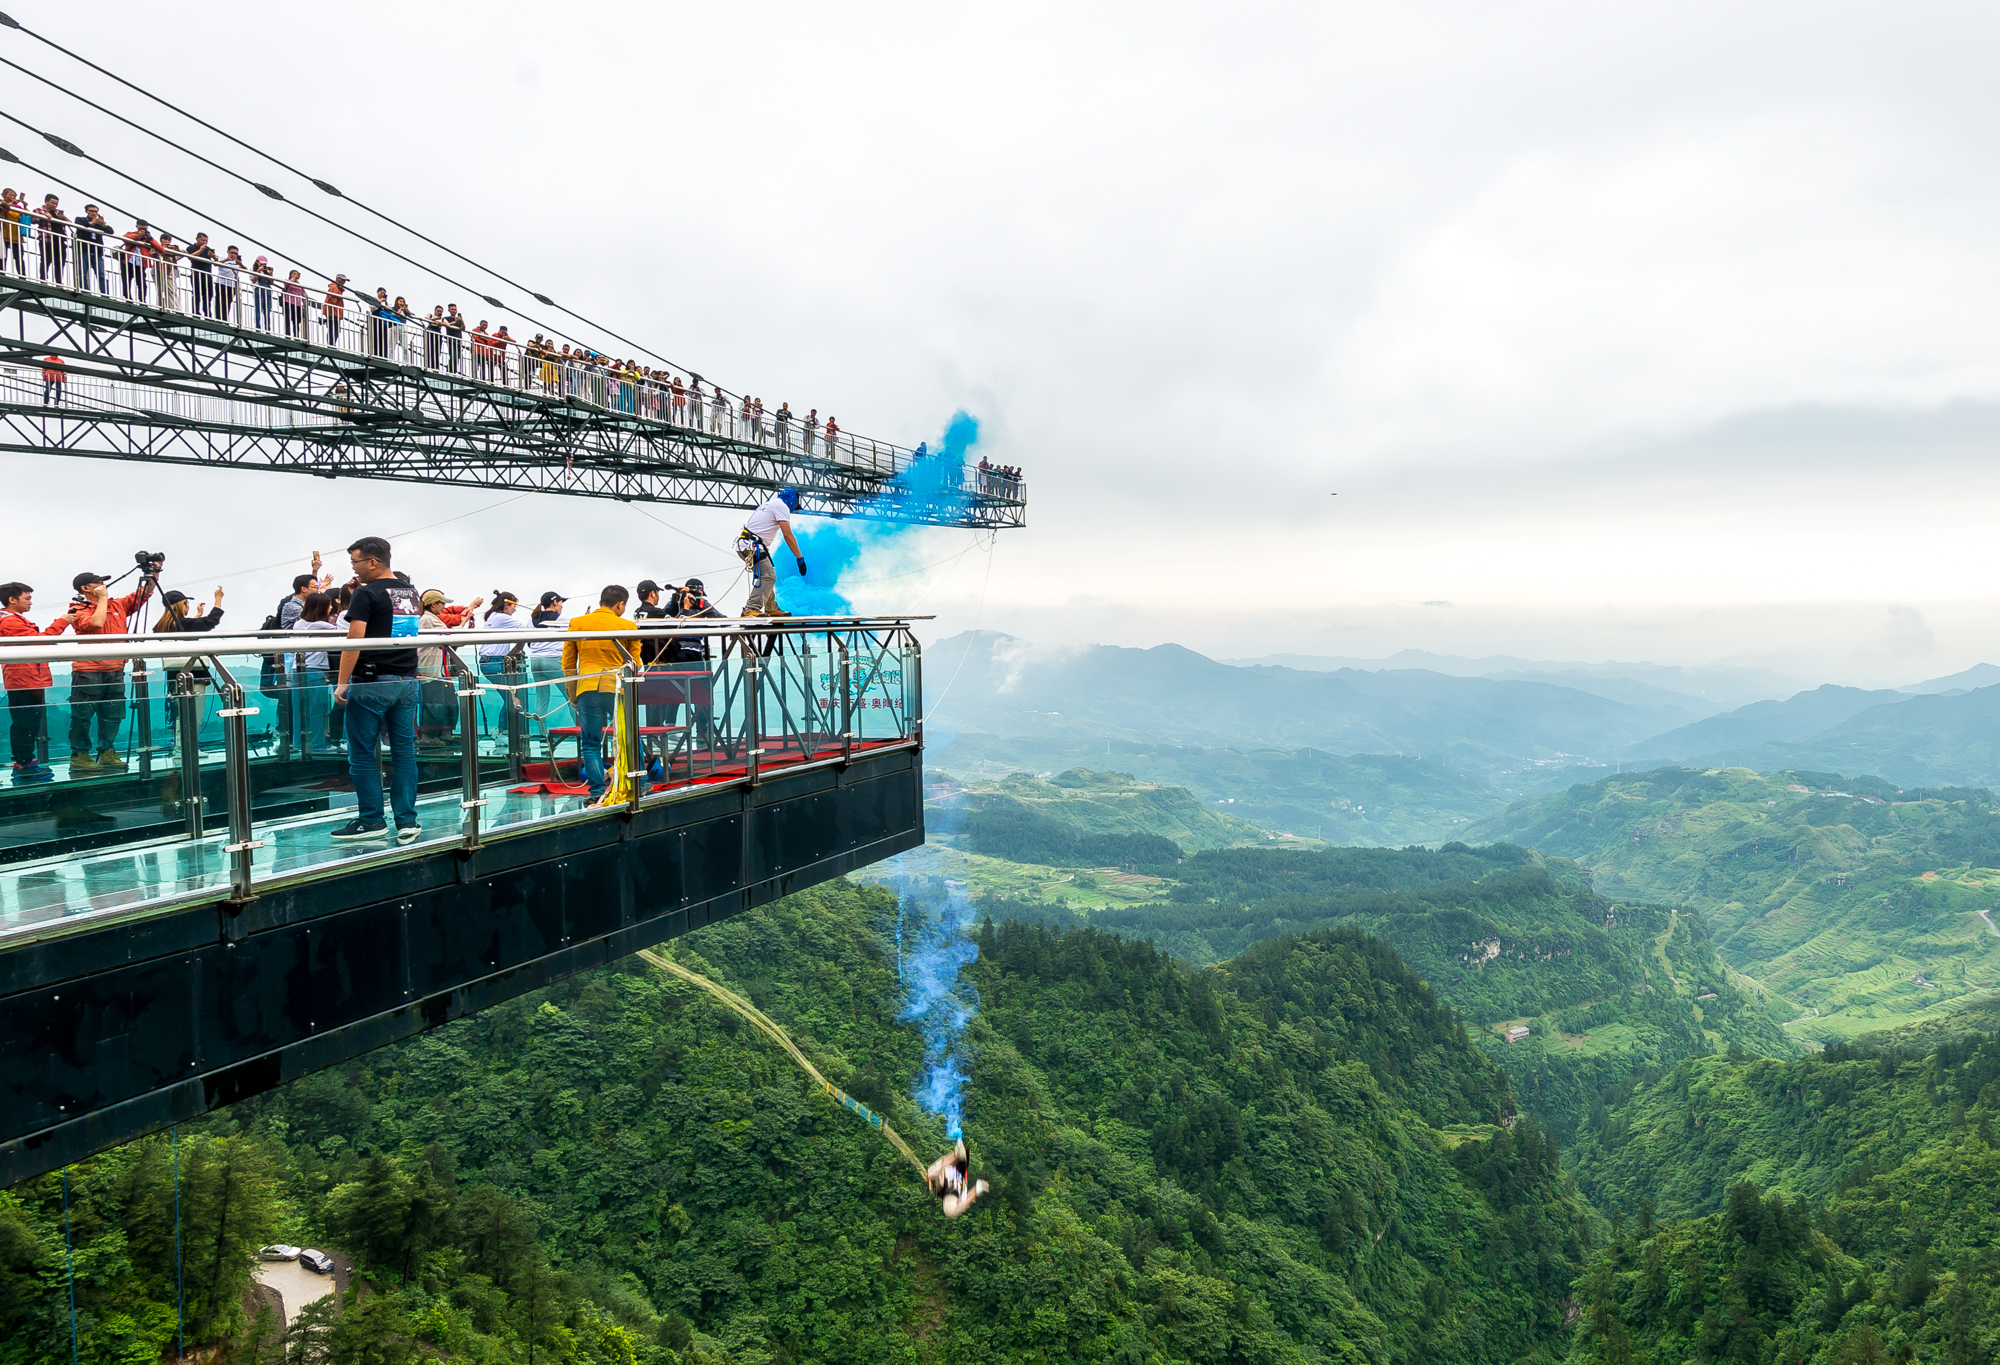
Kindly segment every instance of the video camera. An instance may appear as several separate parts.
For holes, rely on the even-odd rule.
[[[134,563],[143,575],[156,576],[162,569],[166,556],[165,552],[157,552],[142,550],[134,553]]]

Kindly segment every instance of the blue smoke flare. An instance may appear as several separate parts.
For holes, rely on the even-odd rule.
[[[857,518],[830,520],[814,518],[794,530],[810,574],[801,580],[789,555],[780,551],[776,557],[780,602],[795,615],[855,614],[852,602],[841,581],[856,568],[865,551],[882,548],[920,528],[912,524]],[[979,438],[979,421],[963,409],[952,416],[937,449],[918,460],[890,481],[904,496],[923,502],[947,517],[962,513],[968,503],[963,481],[969,453]]]
[[[925,1111],[944,1116],[951,1139],[962,1136],[964,1089],[968,1079],[961,1043],[964,1030],[981,1005],[975,986],[961,979],[961,970],[977,959],[978,949],[973,937],[975,913],[971,899],[958,889],[937,887],[938,892],[921,897],[906,889],[900,896],[898,930],[904,957],[902,975],[904,1004],[898,1019],[916,1025],[925,1042],[924,1067],[912,1088],[912,1097]],[[905,919],[912,923],[905,939]]]

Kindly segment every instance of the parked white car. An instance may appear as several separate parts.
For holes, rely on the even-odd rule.
[[[261,1248],[260,1257],[266,1261],[296,1261],[301,1255],[301,1247],[283,1244],[274,1244]]]
[[[297,1254],[300,1262],[309,1269],[319,1274],[331,1274],[334,1269],[333,1259],[322,1251],[308,1248],[299,1250]]]

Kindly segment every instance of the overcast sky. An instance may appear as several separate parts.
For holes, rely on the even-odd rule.
[[[1992,7],[1843,5],[934,6],[288,4],[182,23],[155,6],[15,7],[20,20],[706,376],[868,434],[933,441],[959,407],[982,420],[982,453],[1028,470],[1031,524],[986,548],[967,532],[921,532],[871,550],[854,597],[866,607],[938,610],[940,634],[975,622],[1045,641],[1180,642],[1223,657],[1282,652],[1380,656],[1405,647],[1563,659],[1754,660],[1820,679],[1904,683],[2000,656],[1989,528],[2000,514],[2000,273]],[[74,570],[120,568],[141,545],[170,552],[170,578],[262,618],[293,560],[371,532],[400,533],[398,563],[458,596],[734,571],[723,545],[741,514],[619,504],[6,455],[7,564],[57,605]],[[185,199],[241,232],[429,307],[472,292],[419,275],[0,68],[0,106]],[[274,174],[4,29],[0,52],[262,176]],[[0,146],[168,226],[207,226],[6,124]]]

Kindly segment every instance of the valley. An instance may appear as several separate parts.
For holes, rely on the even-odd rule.
[[[181,1161],[182,1236],[213,1251],[184,1286],[192,1331],[221,1364],[565,1360],[600,1365],[796,1365],[806,1361],[1097,1360],[1347,1362],[1613,1361],[1942,1358],[2000,1325],[1985,1224],[2000,1188],[1991,1132],[2000,1093],[2000,813],[1991,792],[1800,769],[1581,767],[1560,739],[1469,742],[1479,725],[1438,705],[1456,679],[1436,673],[1416,687],[1427,732],[1461,737],[1423,755],[1166,739],[1069,699],[1007,737],[958,725],[939,734],[925,782],[927,846],[673,942],[670,955],[740,992],[787,1029],[826,1076],[929,1153],[946,1145],[911,1010],[908,918],[922,905],[964,905],[975,928],[956,981],[967,1140],[991,1195],[951,1224],[882,1139],[810,1086],[766,1040],[685,984],[632,957],[299,1082],[0,1194],[0,1365],[38,1363],[67,1346],[69,1266],[77,1266],[79,1358],[151,1362],[173,1326],[169,1176]],[[1680,708],[1690,744],[1810,724],[1812,703],[1689,701],[1656,679],[1583,677],[1516,662],[1480,687],[1595,688],[1593,706]],[[332,1246],[354,1262],[354,1289],[306,1307],[283,1336],[246,1292],[256,1247],[272,1240]],[[1953,693],[1833,698],[1841,724]],[[1379,709],[1388,681],[1333,678]],[[1235,737],[1298,738],[1241,714]],[[1174,702],[1157,698],[1149,722],[1173,730]],[[1263,667],[1274,697],[1305,684]]]

